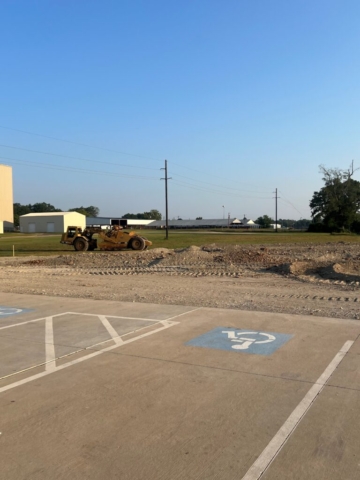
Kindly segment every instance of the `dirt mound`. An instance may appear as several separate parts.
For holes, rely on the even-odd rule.
[[[175,275],[191,275],[195,276],[224,275],[242,276],[248,274],[252,275],[277,274],[307,282],[334,283],[360,285],[360,251],[358,243],[346,243],[312,244],[239,245],[227,245],[215,243],[172,250],[164,247],[150,249],[145,251],[89,252],[83,253],[77,252],[67,255],[62,255],[54,257],[34,257],[7,259],[0,263],[4,266],[14,266],[26,269],[31,269],[35,272],[44,268],[57,269],[59,274],[61,267],[73,271],[88,272],[92,271],[151,272],[170,271]]]
[[[347,259],[344,261],[335,263],[326,261],[324,257],[318,258],[320,259],[309,261],[297,261],[290,264],[281,265],[278,269],[281,273],[290,274],[303,280],[308,280],[313,282],[317,277],[319,280],[340,282],[343,283],[353,283],[360,284],[360,261],[354,261]]]
[[[201,247],[193,245],[186,248],[180,249],[175,249],[174,252],[176,253],[193,252],[197,252],[201,250]]]

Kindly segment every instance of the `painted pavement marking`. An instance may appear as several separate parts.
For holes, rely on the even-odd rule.
[[[279,430],[241,480],[258,480],[265,472],[284,446],[292,434],[325,386],[325,385],[335,370],[339,365],[353,344],[353,341],[347,341],[336,355],[316,382],[310,389]]]
[[[117,345],[119,345],[123,344],[123,341],[117,332],[110,323],[106,317],[107,316],[99,315],[98,317],[110,335]]]
[[[90,354],[61,365],[50,370],[45,370],[45,371],[10,384],[0,388],[0,393],[7,391],[22,385],[56,372],[90,359],[97,356],[112,350],[141,339],[177,325],[179,322],[170,321],[166,321],[166,325],[163,325],[159,328],[130,339],[123,341],[122,345],[116,344],[98,351],[96,351]],[[55,364],[55,360],[53,363]]]
[[[0,318],[3,317],[7,317],[13,315],[30,312],[32,311],[31,309],[27,309],[12,307],[4,306],[0,306]]]
[[[0,330],[11,328],[19,326],[46,320],[46,317],[42,317],[40,318],[23,322],[4,326],[0,328]],[[157,323],[160,320],[154,319],[140,318],[132,317],[118,316],[110,315],[106,315],[107,318],[116,318],[130,320],[138,320]],[[76,312],[63,312],[65,313],[61,313],[52,315],[52,319],[59,316],[70,315],[75,315],[90,316],[99,317],[99,315],[95,314],[82,313]]]
[[[56,360],[55,351],[54,341],[53,324],[53,317],[46,317],[45,322],[45,355],[46,353],[45,367],[46,371],[50,371],[54,370],[55,366],[55,358]]]
[[[43,317],[36,319],[0,327],[0,330],[11,328],[41,321],[45,321],[45,361],[40,363],[5,376],[0,378],[0,380],[25,372],[44,365],[45,371],[27,378],[0,388],[0,393],[2,392],[62,369],[93,357],[117,347],[137,340],[171,327],[178,324],[174,319],[195,311],[200,308],[195,308],[164,320],[160,320],[153,318],[130,317],[113,315],[103,315],[78,312],[64,312],[47,317]],[[64,315],[73,315],[97,317],[108,331],[110,338],[59,357],[56,357],[54,339],[54,324],[53,320]],[[113,327],[108,319],[119,319],[141,321],[149,322],[149,326],[146,326],[132,330],[120,336]],[[57,367],[56,360],[71,356],[82,351],[89,350],[95,347],[110,341],[112,339],[116,344]],[[137,336],[128,340],[123,340],[124,337],[140,331],[149,328],[150,324],[154,325],[161,325],[161,327]]]
[[[293,335],[273,332],[267,332],[248,330],[241,330],[230,328],[218,327],[206,333],[187,342],[186,345],[232,351],[252,354],[265,355],[271,355],[294,336]]]

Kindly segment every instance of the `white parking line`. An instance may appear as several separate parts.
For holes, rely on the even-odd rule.
[[[106,316],[100,315],[98,315],[98,317],[110,335],[117,345],[120,345],[124,343],[120,336],[107,319]]]
[[[106,315],[107,318],[114,318],[130,320],[137,320],[149,322],[158,322],[161,320],[156,319],[152,319],[136,317],[117,316],[113,315]],[[0,330],[11,328],[24,325],[41,321],[46,319],[48,317],[42,317],[40,318],[26,321],[14,324],[7,325],[0,327]],[[91,316],[98,317],[100,316],[97,314],[93,314],[77,312],[65,312],[61,313],[52,315],[52,319],[59,316],[70,315]],[[171,320],[179,316],[184,315],[182,314],[166,319]],[[191,312],[185,312],[186,314]]]
[[[353,344],[353,341],[347,341],[334,358],[314,385],[310,389],[282,426],[244,476],[241,480],[258,480],[265,472],[284,446],[290,437],[320,393],[331,376]]]
[[[53,317],[46,317],[45,322],[45,346],[46,358],[45,369],[51,371],[56,367],[55,360],[55,348],[54,344],[53,323]]]
[[[166,321],[170,321],[185,315],[188,314],[192,313],[198,310],[202,309],[202,307],[197,307],[199,308],[196,308],[192,310],[184,312],[180,314],[174,316],[167,319]]]
[[[115,318],[131,320],[138,320],[152,322],[157,322],[160,320],[154,319],[150,319],[138,317],[133,317],[114,315],[106,315],[107,318]],[[99,317],[99,315],[97,314],[82,313],[76,312],[67,312],[66,314],[76,315],[80,315],[91,316]]]
[[[135,337],[125,341],[123,341],[122,345],[114,345],[92,353],[83,357],[76,359],[67,363],[54,368],[54,369],[45,371],[27,378],[23,379],[0,388],[0,393],[7,391],[35,380],[56,372],[90,359],[97,356],[112,350],[141,339],[159,332],[163,330],[167,329],[178,324],[178,322],[174,322],[166,321],[167,325],[163,325],[159,328]]]

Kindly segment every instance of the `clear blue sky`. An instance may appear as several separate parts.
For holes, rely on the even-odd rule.
[[[18,148],[0,147],[0,162],[13,166],[14,201],[22,203],[47,202],[65,210],[72,207],[94,205],[99,207],[101,215],[118,216],[128,212],[137,213],[155,208],[164,213],[164,185],[160,178],[164,159],[169,160],[169,218],[220,218],[230,212],[232,217],[245,215],[254,219],[263,214],[274,216],[274,189],[279,188],[279,218],[310,218],[309,201],[322,184],[318,166],[347,168],[353,158],[360,167],[359,113],[360,109],[360,2],[356,0],[162,0],[96,0],[2,0],[0,6],[0,42],[1,58],[0,89],[0,126],[45,135],[33,135],[0,127],[0,144]],[[69,158],[32,152],[28,150],[74,157]]]

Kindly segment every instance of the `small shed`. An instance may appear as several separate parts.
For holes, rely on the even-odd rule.
[[[78,226],[84,229],[86,225],[86,219],[85,215],[75,212],[47,212],[43,213],[32,213],[20,216],[20,231],[23,233],[62,233],[66,231],[68,226]]]

